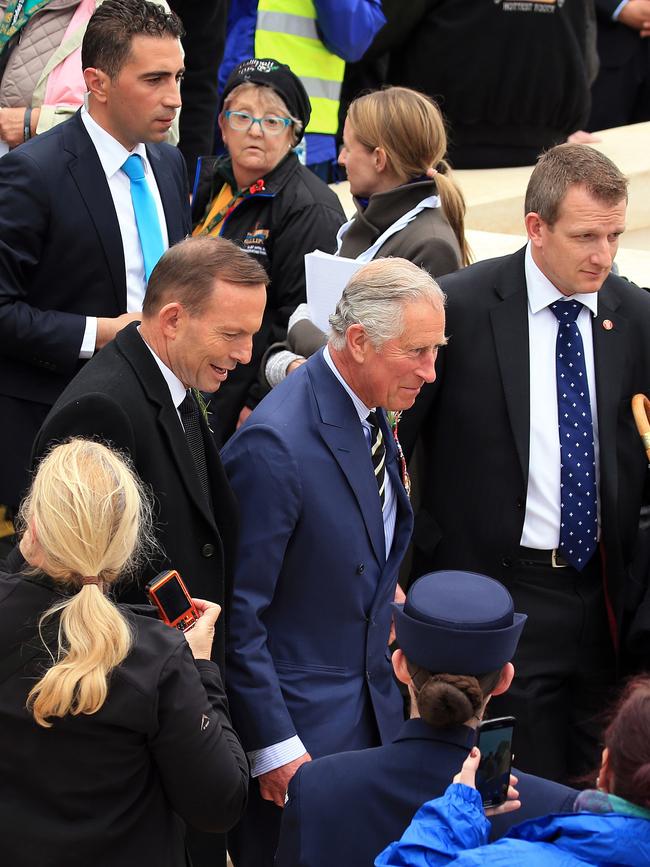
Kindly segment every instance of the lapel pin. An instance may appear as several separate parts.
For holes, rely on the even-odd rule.
[[[608,331],[613,329],[614,328],[614,324],[611,320],[607,319],[604,319],[602,323],[603,328]]]

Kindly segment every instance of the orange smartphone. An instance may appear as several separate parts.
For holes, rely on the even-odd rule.
[[[146,585],[145,589],[151,604],[157,608],[162,621],[169,626],[184,631],[191,629],[199,618],[199,613],[190,596],[178,572],[174,570],[168,570],[160,573]]]

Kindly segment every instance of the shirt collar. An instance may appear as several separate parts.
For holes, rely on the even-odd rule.
[[[350,397],[361,421],[363,422],[367,420],[369,413],[374,410],[367,407],[361,399],[357,396],[344,379],[334,363],[329,350],[329,346],[327,344],[323,353],[323,357],[326,363],[345,390]]]
[[[108,180],[119,171],[128,157],[133,154],[139,154],[142,158],[145,174],[149,171],[149,166],[144,143],[138,143],[133,150],[129,151],[109,133],[95,121],[86,108],[81,107],[81,118],[97,152],[103,169]]]
[[[579,302],[591,311],[592,315],[596,318],[598,311],[598,292],[588,293],[580,293],[570,296],[566,296],[558,290],[540,269],[533,259],[530,240],[526,246],[525,261],[525,272],[527,288],[528,302],[531,313],[535,314],[557,301],[571,299]]]
[[[174,406],[178,411],[178,408],[186,396],[187,390],[184,385],[167,365],[163,362],[144,338],[140,335],[145,345],[149,349],[165,380],[169,389]],[[140,333],[139,326],[137,331]]]

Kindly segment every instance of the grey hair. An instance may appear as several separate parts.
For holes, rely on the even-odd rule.
[[[227,96],[223,106],[223,111],[228,110],[237,96],[240,96],[252,90],[259,91],[262,99],[266,107],[271,110],[277,111],[289,117],[292,122],[291,133],[292,147],[295,147],[298,142],[299,136],[303,129],[303,124],[301,120],[291,115],[282,97],[271,86],[250,82],[244,82],[235,87]]]
[[[445,296],[437,283],[426,270],[405,259],[388,257],[374,260],[358,270],[348,282],[334,312],[329,318],[330,329],[329,342],[334,349],[341,350],[345,347],[347,329],[354,324],[362,324],[374,349],[378,349],[386,342],[403,334],[403,309],[405,304],[422,300],[430,302],[433,307],[442,311],[445,303]]]

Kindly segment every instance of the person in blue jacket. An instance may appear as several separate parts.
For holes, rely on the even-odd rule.
[[[336,165],[336,132],[340,92],[345,64],[360,60],[386,21],[380,0],[298,0],[292,13],[286,13],[286,5],[268,0],[231,0],[228,18],[225,52],[219,71],[219,89],[221,94],[232,70],[245,59],[252,57],[271,56],[291,66],[303,81],[313,103],[315,97],[327,96],[329,104],[323,117],[317,110],[305,137],[303,162],[324,180],[329,182]],[[341,62],[332,70],[328,59],[328,52]]]
[[[532,819],[517,826],[496,843],[488,844],[489,826],[474,784],[480,753],[475,747],[443,797],[428,802],[419,810],[400,840],[387,847],[375,860],[376,867],[433,867],[451,864],[460,867],[525,865],[529,867],[571,867],[588,864],[600,867],[644,867],[650,863],[650,677],[644,676],[631,681],[624,691],[606,733],[596,791],[586,790],[577,797],[573,812]]]

